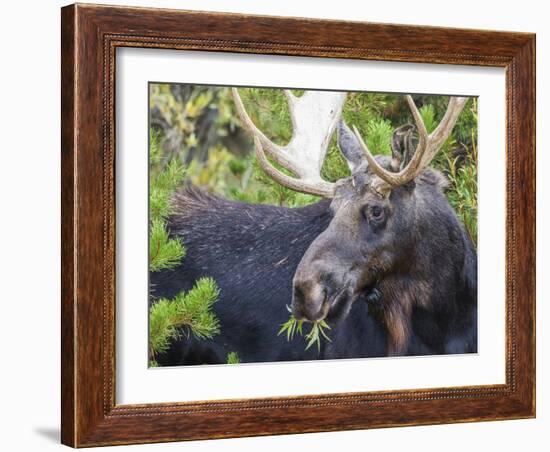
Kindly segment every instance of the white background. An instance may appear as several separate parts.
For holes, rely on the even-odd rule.
[[[0,117],[2,136],[2,232],[1,261],[3,279],[1,340],[3,356],[2,361],[0,411],[2,430],[2,450],[59,450],[59,370],[61,357],[59,351],[59,295],[60,291],[59,238],[59,9],[61,1],[23,1],[2,4],[2,69],[0,73],[2,91]],[[547,29],[548,14],[544,9],[545,3],[536,0],[487,2],[465,0],[449,4],[441,1],[412,2],[408,0],[363,3],[352,0],[304,2],[281,0],[275,2],[223,0],[163,1],[118,0],[119,4],[300,16],[537,32],[538,134],[538,275],[537,347],[538,407],[536,420],[513,421],[270,437],[142,446],[120,447],[115,450],[257,451],[297,450],[303,448],[322,450],[376,450],[439,451],[490,450],[509,451],[526,450],[547,451],[550,426],[548,387],[549,334],[543,329],[549,319],[549,309],[543,296],[549,290],[548,267],[543,260],[550,244],[545,232],[550,229],[550,217],[547,210],[550,194],[550,178],[541,176],[550,163],[548,152],[550,142],[541,125],[550,123],[548,108],[540,107],[550,105],[550,33]]]
[[[134,48],[117,50],[116,151],[117,197],[117,344],[117,404],[204,400],[437,387],[498,384],[504,383],[505,251],[505,80],[503,69],[459,66],[353,61],[259,55],[226,55],[209,52],[189,52]],[[148,177],[148,147],[146,137],[148,114],[148,84],[150,80],[160,81],[201,82],[207,84],[289,86],[313,88],[428,93],[449,93],[479,96],[479,223],[478,227],[479,289],[479,354],[462,355],[285,363],[254,364],[235,366],[198,366],[148,370],[146,366],[148,286],[147,247],[135,245],[148,243],[147,203]]]

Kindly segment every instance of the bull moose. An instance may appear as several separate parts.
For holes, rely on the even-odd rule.
[[[472,241],[445,196],[446,178],[438,171],[428,166],[451,132],[467,100],[460,97],[451,97],[445,114],[437,128],[429,135],[411,95],[406,97],[418,134],[418,144],[414,146],[414,126],[409,124],[400,127],[393,132],[391,157],[372,155],[356,128],[352,131],[344,122],[341,114],[347,93],[307,91],[300,97],[285,89],[294,134],[287,146],[279,146],[269,140],[248,115],[236,88],[232,90],[240,120],[253,138],[256,156],[263,171],[281,185],[300,192],[322,196],[323,200],[305,207],[293,208],[251,204],[226,200],[189,186],[176,193],[173,200],[175,213],[168,219],[170,234],[183,239],[189,254],[177,269],[150,274],[155,296],[171,297],[181,290],[187,290],[202,276],[213,276],[220,288],[220,298],[213,308],[222,326],[220,335],[208,341],[185,337],[173,343],[169,350],[157,358],[160,365],[224,363],[228,352],[237,351],[242,362],[459,353],[477,352],[477,257]],[[326,320],[332,327],[330,342],[324,340],[320,350],[305,350],[303,341],[287,341],[277,334],[280,325],[287,320],[289,303],[295,318],[310,321]],[[321,170],[331,138],[337,129],[339,147],[349,166],[352,175],[333,183],[322,180]],[[284,173],[271,164],[266,155],[293,175]]]

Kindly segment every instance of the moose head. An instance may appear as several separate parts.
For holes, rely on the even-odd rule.
[[[386,281],[406,281],[418,277],[420,292],[427,289],[422,287],[422,259],[417,256],[431,254],[418,249],[419,236],[432,229],[446,227],[438,219],[438,215],[454,215],[442,194],[445,178],[438,172],[429,168],[430,163],[450,134],[467,100],[462,97],[451,97],[445,114],[437,128],[429,135],[411,95],[405,97],[416,124],[418,142],[415,150],[413,145],[414,125],[404,125],[395,130],[392,137],[392,157],[373,156],[355,126],[352,132],[340,117],[346,94],[339,92],[305,92],[300,98],[285,90],[293,127],[293,136],[287,146],[279,146],[270,141],[254,124],[247,113],[236,89],[232,90],[240,118],[254,138],[256,155],[263,170],[281,185],[301,192],[318,195],[331,200],[330,211],[332,218],[327,228],[311,244],[302,258],[294,274],[292,309],[295,318],[316,321],[323,319],[336,320],[346,315],[354,302]],[[338,145],[350,168],[351,175],[334,183],[322,179],[321,170],[331,137],[338,128]],[[283,173],[269,163],[266,153],[281,166],[291,172],[295,177]],[[386,287],[387,291],[398,291],[402,286],[395,284]],[[443,241],[440,231],[433,235],[433,240]]]

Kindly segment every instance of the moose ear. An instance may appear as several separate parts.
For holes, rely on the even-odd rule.
[[[347,162],[349,168],[352,173],[362,163],[366,161],[361,146],[353,133],[345,123],[343,119],[340,119],[338,127],[338,145]]]
[[[396,129],[393,134],[391,139],[392,157],[392,161],[391,165],[393,171],[397,172],[403,169],[410,161],[414,152],[413,139],[414,126],[410,124],[406,124]]]

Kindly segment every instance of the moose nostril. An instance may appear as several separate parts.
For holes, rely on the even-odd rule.
[[[295,318],[299,320],[306,319],[307,316],[303,310],[303,308],[305,301],[305,297],[303,289],[299,285],[295,285],[293,293],[292,306],[292,313]]]
[[[326,306],[326,289],[323,285],[313,281],[295,281],[293,294],[292,307],[292,312],[295,318],[299,319],[306,319],[312,321],[320,320],[322,318],[327,315],[328,310]]]
[[[299,300],[303,300],[304,298],[304,292],[300,283],[295,283],[294,288],[294,294],[293,292],[294,299]]]

